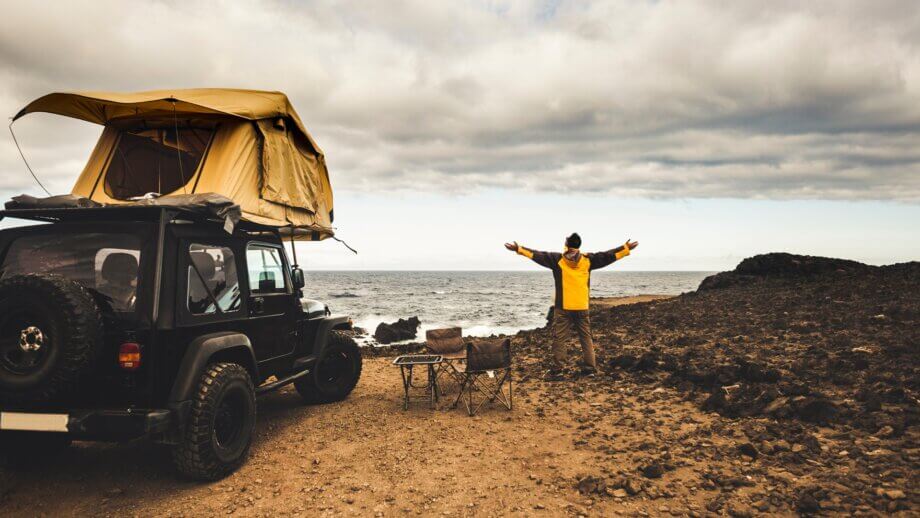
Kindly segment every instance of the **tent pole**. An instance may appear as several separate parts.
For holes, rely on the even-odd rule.
[[[293,267],[297,268],[299,266],[296,249],[294,235],[294,228],[292,224],[291,229],[290,244],[291,244],[293,260]]]

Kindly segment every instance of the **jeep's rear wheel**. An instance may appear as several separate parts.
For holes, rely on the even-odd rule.
[[[184,475],[194,479],[211,481],[220,479],[237,469],[245,460],[249,453],[256,417],[255,390],[248,372],[242,366],[232,363],[218,363],[210,365],[200,379],[184,434],[178,445],[173,448],[173,461],[178,470]]]
[[[0,281],[0,399],[9,402],[43,402],[58,401],[75,393],[80,381],[91,369],[102,339],[102,318],[93,296],[79,284],[56,275],[19,275]]]
[[[350,394],[358,382],[362,369],[362,357],[359,347],[351,337],[340,331],[332,331],[325,350],[317,362],[311,373],[294,381],[294,385],[301,397],[308,403],[329,403],[343,400]]]

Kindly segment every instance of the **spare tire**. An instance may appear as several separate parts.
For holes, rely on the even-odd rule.
[[[76,395],[81,380],[92,368],[93,360],[102,343],[103,327],[101,312],[91,293],[79,284],[58,275],[16,275],[0,282],[0,400],[9,403],[38,403],[61,402],[68,396]]]

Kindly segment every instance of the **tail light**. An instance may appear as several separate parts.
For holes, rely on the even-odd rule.
[[[119,366],[124,370],[129,371],[135,371],[141,366],[141,352],[139,343],[128,342],[120,345],[118,359]]]

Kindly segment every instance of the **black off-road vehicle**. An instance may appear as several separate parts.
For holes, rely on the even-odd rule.
[[[44,223],[0,231],[0,443],[7,451],[79,440],[119,441],[145,437],[170,445],[178,471],[193,478],[211,480],[227,475],[244,462],[249,450],[256,418],[256,396],[292,383],[309,403],[335,402],[346,398],[358,382],[362,366],[361,352],[351,337],[349,318],[330,315],[324,304],[302,303],[303,271],[289,263],[278,228],[240,221],[230,233],[225,220],[182,207],[126,205],[111,207],[0,210],[0,218],[20,218]]]

